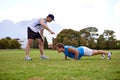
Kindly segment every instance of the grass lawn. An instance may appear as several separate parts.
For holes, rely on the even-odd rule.
[[[58,54],[56,51],[52,50],[45,50],[45,55],[49,56],[50,60],[41,60],[39,57],[39,53],[38,49],[35,49],[31,50],[30,54],[33,60],[32,61],[28,61],[24,60],[25,52],[24,50],[0,50],[0,80],[120,80],[120,50],[112,50],[113,54],[112,56],[112,60],[101,60],[101,55],[89,57],[82,57],[81,60],[77,61],[72,60],[74,59],[67,60],[63,60],[64,56],[63,54]]]

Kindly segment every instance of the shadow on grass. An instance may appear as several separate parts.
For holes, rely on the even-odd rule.
[[[88,58],[84,59],[80,59],[83,60],[103,60],[101,59],[91,59]],[[106,60],[108,59],[103,59]]]
[[[72,61],[75,60],[70,58],[65,60],[66,59],[62,59],[58,58],[59,59],[55,58],[46,59],[36,58],[32,58],[32,60],[28,60],[29,61],[39,61],[37,60],[44,61]],[[88,60],[86,61],[90,60],[94,60],[92,61],[97,60],[101,60],[102,62],[102,59],[98,58],[90,58],[84,57],[79,60],[77,61],[81,61]],[[103,62],[105,60],[105,61],[109,59],[104,59],[103,58]],[[24,60],[25,60],[25,59],[24,58]],[[26,61],[27,61],[27,60],[26,60]]]

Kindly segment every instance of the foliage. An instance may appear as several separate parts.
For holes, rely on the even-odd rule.
[[[97,41],[97,48],[100,49],[106,49],[107,48],[106,41],[103,35],[100,35]]]
[[[48,42],[46,37],[45,36],[44,43],[44,49],[48,49]]]
[[[65,43],[63,44],[68,45],[77,46],[75,47],[80,46],[87,46],[91,48],[104,49],[120,49],[120,44],[118,40],[116,40],[114,33],[116,33],[112,30],[104,30],[103,34],[98,34],[97,31],[98,33],[98,29],[95,27],[90,27],[82,29],[80,31],[76,31],[71,29],[63,29],[57,36],[53,41],[53,45],[55,45],[57,43]]]
[[[7,37],[0,40],[0,49],[20,49],[21,48],[21,44],[15,39],[11,39],[10,37]]]
[[[33,42],[31,46],[31,48],[35,48],[33,49],[39,48],[39,46],[37,40],[35,40],[37,39],[33,40]]]
[[[71,29],[65,29],[61,31],[57,36],[57,38],[55,38],[54,42],[65,43],[63,44],[68,45],[79,46],[80,42],[79,40],[80,36],[79,32],[75,31]]]
[[[35,40],[37,39],[33,40],[33,42],[31,46],[31,48],[35,48],[33,49],[39,48],[39,46],[37,40]],[[47,49],[48,49],[48,42],[46,37],[44,37],[44,48]]]

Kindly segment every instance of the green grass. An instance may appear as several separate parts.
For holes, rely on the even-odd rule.
[[[39,57],[39,51],[36,49],[32,50],[31,50],[30,54],[33,60],[32,61],[28,61],[24,60],[25,52],[24,50],[0,50],[0,80],[120,80],[120,50],[112,50],[113,54],[112,56],[112,60],[101,60],[100,56],[84,57],[82,57],[82,59],[78,61],[74,61],[73,59],[67,60],[63,60],[64,56],[63,54],[59,54],[55,51],[49,50],[45,50],[45,54],[50,57],[50,60],[41,60]]]

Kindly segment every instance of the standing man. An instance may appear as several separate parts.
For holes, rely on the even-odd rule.
[[[32,60],[32,58],[30,58],[29,54],[30,50],[30,46],[31,46],[34,39],[36,39],[38,43],[39,48],[42,60],[43,59],[48,59],[48,57],[44,55],[44,35],[43,37],[44,29],[45,29],[51,33],[51,34],[55,34],[51,29],[50,30],[48,26],[46,26],[47,22],[52,22],[50,21],[54,20],[54,15],[50,14],[45,18],[43,20],[42,18],[38,19],[34,19],[28,27],[27,32],[28,36],[28,40],[27,44],[26,49],[25,48],[26,54],[25,59],[28,60]]]

